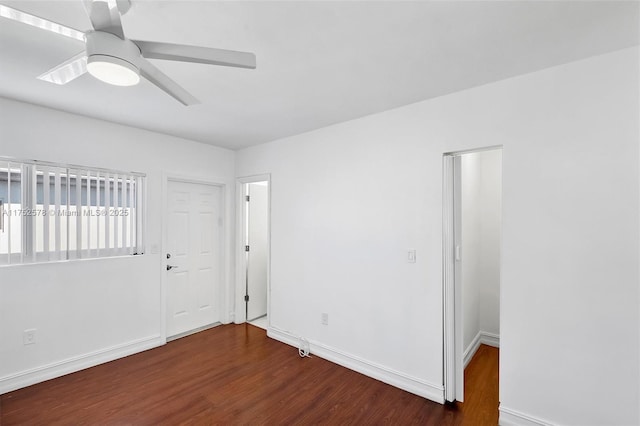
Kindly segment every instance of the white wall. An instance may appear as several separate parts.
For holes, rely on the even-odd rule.
[[[481,213],[482,221],[480,229],[480,238],[483,244],[482,260],[480,268],[480,274],[483,280],[480,289],[480,328],[483,332],[500,336],[500,290],[501,248],[502,202],[502,150],[480,152],[481,164],[481,180],[482,184],[481,201]]]
[[[485,339],[499,335],[500,244],[501,216],[501,150],[491,150],[461,155],[461,216],[462,262],[461,267],[463,322],[463,339],[465,356],[465,360],[470,360],[480,338],[484,337],[482,343],[496,343],[495,339]]]
[[[234,152],[177,138],[96,120],[0,98],[0,156],[34,159],[147,173],[147,253],[142,256],[4,267],[0,267],[0,393],[12,389],[85,366],[163,343],[162,257],[160,253],[150,254],[151,246],[162,244],[161,226],[163,173],[206,179],[227,184],[225,197],[227,225],[225,252],[231,254],[233,213]],[[30,328],[37,328],[36,345],[23,346],[22,331]],[[232,282],[232,259],[228,254],[225,266],[225,283]],[[228,321],[229,301],[235,295],[224,291],[226,308],[222,316]]]
[[[240,151],[237,156],[237,176],[267,173],[272,175],[271,325],[290,334],[303,336],[327,355],[376,374],[383,371],[434,395],[442,380],[442,153],[483,146],[503,145],[503,251],[501,301],[501,348],[500,395],[503,422],[524,423],[524,415],[560,424],[639,424],[639,319],[638,310],[639,257],[638,48],[632,48],[491,84]],[[418,263],[406,263],[406,249],[416,248]],[[321,312],[329,313],[329,326],[320,324]]]

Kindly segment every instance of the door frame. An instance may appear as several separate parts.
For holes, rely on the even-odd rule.
[[[227,264],[228,260],[228,240],[229,230],[228,225],[229,221],[227,208],[228,184],[221,179],[214,179],[162,172],[162,193],[161,234],[160,254],[161,264],[161,307],[160,311],[161,319],[161,339],[163,343],[167,343],[167,330],[166,315],[168,298],[167,295],[167,274],[165,273],[167,262],[166,255],[168,247],[167,234],[169,221],[167,207],[169,182],[173,182],[211,186],[219,187],[221,191],[222,230],[221,255],[220,300],[220,311],[221,323],[229,322],[228,315],[229,309],[227,296],[229,292],[228,285],[229,280],[228,277],[229,269]],[[154,250],[149,251],[154,254]]]
[[[456,230],[460,233],[461,223],[460,208],[455,208],[461,204],[460,191],[461,165],[460,157],[465,154],[495,150],[504,150],[503,145],[495,145],[459,151],[443,153],[443,199],[442,220],[443,238],[442,242],[443,270],[442,276],[443,280],[443,373],[444,401],[464,401],[464,380],[462,294],[460,283],[456,286],[456,278],[460,273],[460,262],[456,261]],[[499,291],[502,293],[502,282]]]
[[[246,202],[243,189],[245,184],[259,182],[268,182],[267,199],[267,315],[268,323],[267,327],[271,328],[271,194],[272,190],[271,179],[271,174],[266,174],[254,175],[237,178],[236,183],[236,275],[235,298],[235,310],[233,320],[236,324],[247,322],[244,296],[246,288],[247,273],[244,258],[245,253],[244,249],[246,238]]]

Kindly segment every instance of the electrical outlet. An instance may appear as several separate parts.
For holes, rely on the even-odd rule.
[[[413,249],[409,249],[407,253],[407,262],[410,263],[416,263],[416,250]]]
[[[23,343],[24,345],[28,345],[35,344],[36,342],[36,329],[25,329],[23,333]]]
[[[328,313],[322,313],[321,316],[321,321],[322,325],[328,325],[329,320],[328,315]]]

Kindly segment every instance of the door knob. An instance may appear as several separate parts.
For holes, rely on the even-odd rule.
[[[177,268],[177,266],[171,265],[167,265],[166,268],[167,272],[168,271],[174,268]]]

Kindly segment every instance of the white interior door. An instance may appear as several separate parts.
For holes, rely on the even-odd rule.
[[[453,191],[454,251],[454,290],[455,306],[454,310],[455,320],[455,389],[456,400],[460,402],[464,402],[464,371],[463,324],[462,293],[462,189],[461,184],[462,168],[461,157],[457,155],[454,159],[454,165],[453,169],[454,177]]]
[[[220,297],[222,257],[222,190],[219,186],[173,181],[169,181],[167,197],[168,220],[167,229],[167,307],[166,311],[167,337],[179,335],[220,321]]]
[[[248,297],[247,308],[247,320],[251,321],[267,314],[268,235],[268,182],[247,183],[249,199],[247,206],[248,210],[247,219],[247,244],[249,248],[247,255],[247,293]]]
[[[464,401],[464,377],[462,340],[462,317],[460,284],[462,255],[461,248],[461,213],[460,209],[461,201],[460,168],[461,164],[459,156],[449,154],[444,156],[443,213],[443,262],[444,302],[444,373],[445,401]]]

